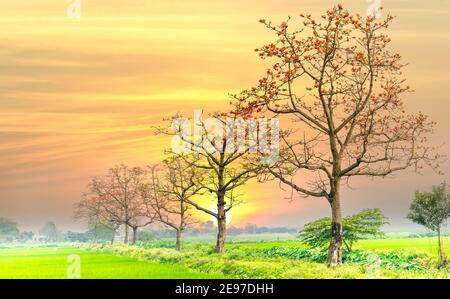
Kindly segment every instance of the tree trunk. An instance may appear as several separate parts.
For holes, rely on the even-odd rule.
[[[181,251],[181,230],[177,229],[176,232],[176,249],[177,251]]]
[[[439,227],[437,231],[438,235],[438,268],[443,268],[447,266],[448,264],[447,256],[446,255],[443,249],[441,231]]]
[[[116,230],[114,229],[112,230],[111,245],[113,245],[115,241]]]
[[[226,217],[225,208],[224,204],[219,204],[218,207],[217,220],[218,230],[216,248],[216,252],[219,253],[224,253],[225,240],[226,234]]]
[[[327,263],[329,267],[334,267],[339,266],[342,262],[342,215],[340,201],[339,187],[339,183],[336,183],[335,187],[335,191],[333,196],[330,200],[331,207],[332,211],[332,223],[331,227],[332,231],[332,235],[329,248],[328,253]]]
[[[97,243],[98,239],[97,228],[97,224],[95,224],[94,229],[94,238],[93,243]]]
[[[129,240],[128,233],[128,226],[129,225],[125,224],[125,231],[124,244],[128,244],[128,238]]]
[[[134,227],[132,228],[133,230],[133,245],[136,245],[138,239],[137,235],[138,229],[138,227]]]
[[[351,252],[352,250],[352,246],[343,239],[343,243],[345,246],[348,252]]]

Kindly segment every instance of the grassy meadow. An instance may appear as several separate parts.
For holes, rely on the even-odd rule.
[[[67,278],[67,270],[71,264],[66,259],[73,254],[80,257],[80,278],[90,279],[95,278],[191,278],[195,279],[210,278],[450,278],[450,268],[438,270],[434,265],[437,251],[436,238],[407,238],[364,240],[357,243],[353,252],[344,256],[345,263],[337,269],[329,269],[324,262],[325,255],[323,251],[308,248],[300,242],[287,238],[277,238],[272,242],[268,236],[258,241],[251,239],[234,240],[227,245],[225,254],[221,255],[214,253],[212,243],[197,239],[191,239],[186,242],[182,252],[175,251],[170,240],[147,243],[139,246],[73,244],[69,245],[6,247],[0,248],[0,278]],[[446,246],[446,251],[450,257],[450,246]],[[449,244],[450,240],[448,236],[443,243]],[[376,260],[371,259],[375,253]]]
[[[432,255],[436,255],[438,251],[437,241],[436,237],[431,237],[427,238],[397,238],[377,239],[361,240],[354,244],[354,249],[366,250],[384,250],[409,251],[426,253]],[[243,242],[229,245],[229,248],[238,247],[261,248],[267,248],[279,246],[282,247],[304,247],[304,244],[295,240],[290,239],[282,241],[267,241],[252,243]],[[450,237],[443,237],[443,243],[449,245],[444,248],[450,257]]]
[[[147,261],[140,261],[133,257],[119,256],[108,253],[95,252],[74,247],[58,247],[30,247],[8,248],[0,249],[0,278],[67,278],[67,270],[70,263],[67,262],[67,257],[71,255],[79,255],[81,263],[81,278],[163,278],[219,278],[223,275],[210,275],[189,270],[180,265]]]
[[[438,249],[437,241],[436,237],[431,237],[427,238],[405,238],[366,240],[362,240],[355,244],[355,248],[359,248],[365,250],[378,250],[382,249],[397,250],[406,250],[424,252],[434,255],[437,255]],[[450,257],[450,237],[443,237],[443,242],[447,245],[445,248],[446,252]]]

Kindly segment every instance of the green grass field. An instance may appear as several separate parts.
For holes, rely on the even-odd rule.
[[[370,250],[400,250],[420,252],[436,255],[438,250],[437,239],[435,236],[430,238],[407,238],[385,239],[363,240],[357,242],[354,246],[355,249]],[[252,248],[268,248],[277,246],[288,247],[303,247],[305,245],[298,241],[285,240],[287,241],[264,242],[258,243],[252,243],[230,244],[229,247]],[[443,242],[447,253],[450,257],[450,237],[445,237]]]
[[[429,238],[405,238],[387,239],[365,240],[359,241],[354,247],[366,250],[377,250],[381,249],[388,250],[403,250],[418,251],[425,252],[430,254],[437,255],[438,250],[437,237],[433,237]],[[450,257],[450,237],[445,237],[443,241],[444,243],[444,249]]]
[[[18,248],[0,249],[0,278],[67,278],[66,271],[70,264],[66,261],[69,255],[75,254],[80,256],[81,264],[81,278],[192,278],[219,278],[219,275],[212,275],[191,271],[179,265],[140,261],[134,258],[114,255],[106,253],[101,253],[93,252],[71,247],[33,247],[25,248]]]
[[[93,247],[79,248],[63,245],[59,247],[22,247],[0,248],[0,278],[67,278],[67,270],[70,265],[67,261],[67,257],[74,254],[79,256],[81,261],[81,278],[199,278],[360,278],[365,278],[367,266],[359,264],[346,264],[334,270],[326,267],[323,263],[311,261],[306,259],[293,259],[287,256],[264,256],[252,255],[253,252],[274,248],[305,248],[301,242],[289,240],[268,242],[258,242],[252,241],[227,245],[228,251],[224,256],[211,253],[212,245],[191,241],[184,245],[184,253],[178,253],[172,249],[156,248],[146,249],[141,247],[125,246],[121,245],[113,247],[97,248]],[[430,257],[435,258],[437,251],[436,238],[425,238],[409,239],[396,239],[362,240],[355,245],[356,249],[366,251],[421,252]],[[382,278],[409,278],[450,277],[450,271],[438,271],[434,269],[422,271],[415,271],[383,268],[380,274]],[[447,252],[450,257],[450,239],[448,236],[444,242]]]

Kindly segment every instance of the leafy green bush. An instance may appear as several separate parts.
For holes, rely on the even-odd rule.
[[[364,209],[359,213],[345,217],[342,221],[342,231],[343,244],[346,251],[351,252],[354,243],[359,240],[369,238],[380,237],[384,235],[380,228],[384,225],[388,223],[388,218],[382,214],[380,209],[375,208],[373,209]],[[305,224],[303,229],[299,232],[299,236],[302,242],[314,248],[327,248],[329,244],[332,235],[331,226],[331,218],[325,217],[309,223]]]
[[[311,261],[318,262],[324,262],[327,256],[327,252],[318,248],[314,249],[301,248],[285,247],[271,247],[273,248],[263,249],[259,251],[259,256],[277,257],[286,257],[292,259],[307,259]]]
[[[162,240],[157,240],[159,241],[145,242],[139,242],[138,244],[139,246],[147,249],[148,248],[175,248],[175,243]]]
[[[352,252],[344,252],[343,257],[344,263],[362,264],[365,265],[375,262],[371,259],[375,259],[380,262],[380,266],[389,269],[423,270],[427,269],[424,265],[419,262],[421,258],[426,258],[426,254],[412,253],[408,254],[390,251],[377,251],[376,253],[367,251],[356,250]],[[268,257],[285,257],[291,259],[304,259],[315,262],[322,263],[326,261],[327,255],[327,251],[318,248],[312,249],[297,247],[271,247],[271,248],[256,250],[252,253],[253,256]]]
[[[147,260],[156,260],[160,262],[173,263],[178,263],[182,261],[184,256],[183,254],[175,250],[171,249],[148,249],[143,252],[143,257]]]

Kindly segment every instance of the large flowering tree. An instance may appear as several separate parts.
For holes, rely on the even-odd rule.
[[[277,26],[266,20],[259,20],[276,35],[276,41],[256,50],[262,59],[274,59],[276,62],[259,81],[258,85],[235,96],[240,113],[247,116],[262,113],[272,113],[277,116],[286,115],[293,120],[291,124],[296,130],[286,130],[282,136],[282,147],[279,161],[266,169],[269,174],[302,195],[325,198],[330,203],[332,215],[331,236],[327,263],[333,267],[342,263],[342,237],[341,186],[354,176],[383,177],[410,167],[417,169],[422,167],[422,162],[434,167],[438,158],[427,144],[426,136],[432,132],[433,123],[422,113],[406,114],[401,96],[411,91],[402,76],[401,56],[389,50],[388,46],[391,40],[385,32],[394,17],[388,16],[383,20],[351,14],[340,5],[326,11],[319,22],[309,15],[300,15],[303,23],[300,29],[290,30],[289,20]]]

